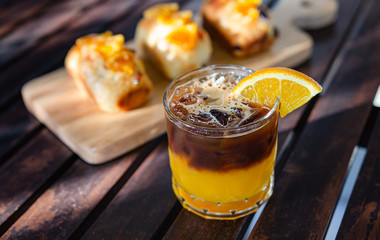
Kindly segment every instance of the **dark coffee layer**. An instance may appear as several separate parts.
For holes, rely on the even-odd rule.
[[[223,172],[235,169],[241,169],[265,160],[270,154],[275,146],[277,138],[277,125],[278,117],[276,113],[272,120],[257,130],[245,135],[234,137],[220,137],[214,138],[195,134],[177,127],[170,121],[168,121],[168,131],[169,147],[172,152],[187,159],[190,166],[200,170],[204,169]]]

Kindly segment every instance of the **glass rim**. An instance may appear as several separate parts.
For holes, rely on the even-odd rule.
[[[166,98],[168,94],[168,91],[177,80],[182,78],[190,74],[201,70],[217,68],[232,69],[236,69],[243,70],[252,73],[256,71],[245,67],[233,65],[209,65],[209,66],[198,68],[185,73],[180,75],[171,81],[169,85],[165,89],[163,97],[163,101],[165,112],[173,119],[179,122],[185,126],[189,128],[196,128],[205,131],[216,131],[221,132],[238,130],[242,130],[247,129],[254,130],[257,128],[250,129],[252,126],[265,121],[269,119],[277,110],[279,106],[280,100],[278,96],[273,106],[268,113],[252,122],[242,126],[238,126],[222,128],[209,127],[205,126],[201,126],[187,122],[181,119],[172,112],[169,107],[167,103]]]

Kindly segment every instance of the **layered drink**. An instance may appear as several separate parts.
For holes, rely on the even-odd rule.
[[[164,96],[164,102],[167,124],[170,164],[173,175],[173,189],[177,197],[185,208],[203,217],[213,219],[234,219],[256,211],[272,194],[273,182],[273,172],[277,147],[278,99],[273,108],[269,108],[232,96],[231,91],[239,81],[254,72],[250,69],[234,66],[209,66],[188,73],[181,76],[172,82],[167,89]]]

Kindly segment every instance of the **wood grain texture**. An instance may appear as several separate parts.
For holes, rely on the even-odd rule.
[[[33,130],[40,126],[40,123],[28,113],[23,103],[20,99],[0,114],[0,156],[2,156],[13,147],[19,143]],[[5,161],[8,159],[0,159],[0,164]]]
[[[4,0],[0,2],[0,18],[1,22],[6,22],[6,20],[9,20],[13,18],[23,18],[16,15],[20,12],[22,17],[22,12],[26,12],[30,11],[30,7],[33,5],[38,5],[36,6],[42,5],[40,4],[46,0],[34,0],[14,1],[8,1]]]
[[[2,239],[67,239],[84,219],[89,214],[116,182],[126,171],[141,152],[141,148],[128,155],[109,164],[96,167],[88,165],[81,161],[77,160],[60,179],[44,192],[38,199],[12,226],[3,236]]]
[[[234,239],[238,233],[243,222],[244,222],[245,218],[241,218],[236,220],[229,221],[211,220],[206,220],[186,210],[182,210],[179,215],[173,223],[171,227],[166,234],[163,239],[167,240],[176,239],[188,240],[193,239],[200,239],[209,240],[218,239],[223,240]]]
[[[378,110],[377,119],[377,123],[374,129],[369,144],[366,157],[348,205],[337,236],[337,239],[380,239],[380,201],[379,203],[380,195],[380,152],[380,113]]]
[[[62,144],[50,133],[46,130],[45,129],[15,155],[1,166],[0,171],[0,200],[0,225],[24,203],[44,182],[47,179],[72,155],[72,152]]]
[[[362,25],[360,31],[351,39],[344,63],[340,67],[333,81],[325,93],[320,99],[314,109],[309,122],[277,182],[273,195],[250,236],[251,239],[260,239],[264,238],[277,239],[289,238],[310,239],[318,239],[322,238],[341,188],[352,151],[358,142],[371,108],[373,98],[379,83],[377,67],[380,57],[377,53],[379,48],[379,40],[372,36],[378,36],[379,29],[375,27],[379,22],[374,19],[379,13],[380,7],[370,7],[370,15]],[[360,61],[361,56],[366,56],[366,61]]]
[[[169,213],[177,201],[172,191],[171,184],[171,174],[169,164],[167,146],[167,142],[163,141],[147,158],[123,187],[83,237],[82,239],[150,239],[161,223]]]
[[[36,15],[43,10],[44,6],[45,8],[49,2],[48,0],[41,0],[39,1],[30,0],[26,1],[18,1],[13,4],[11,8],[8,8],[6,12],[4,9],[0,9],[0,22],[5,23],[0,26],[0,37],[3,36],[11,31],[16,29],[17,25],[19,25],[23,22]]]
[[[82,14],[84,14],[86,8],[92,7],[101,0],[87,0],[81,1],[70,0],[57,3],[46,9],[32,21],[26,22],[24,24],[0,39],[0,65],[4,64],[16,57],[20,55],[27,50],[36,45],[39,40],[53,34],[59,34],[59,31],[66,27],[66,24],[77,18]],[[25,34],[25,33],[27,33],[27,38]]]

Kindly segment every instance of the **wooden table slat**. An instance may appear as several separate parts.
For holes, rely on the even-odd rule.
[[[142,147],[127,156],[107,164],[99,166],[91,166],[78,159],[59,180],[46,190],[38,199],[15,223],[3,236],[4,239],[66,239],[70,236],[89,213],[99,202],[131,165],[141,152]]]
[[[3,154],[5,154],[18,144],[29,134],[40,126],[40,123],[28,113],[21,99],[19,100],[7,108],[0,116],[0,167],[8,158]]]
[[[3,229],[1,225],[7,220],[7,218],[17,211],[20,206],[36,191],[43,185],[45,181],[51,177],[59,167],[65,163],[72,154],[72,152],[57,139],[46,129],[41,132],[31,141],[15,155],[1,166],[0,171],[0,201],[0,236]]]
[[[348,205],[337,236],[337,239],[380,239],[380,201],[379,203],[380,195],[380,145],[380,111],[377,110],[377,119],[375,128],[373,130],[372,136],[369,143],[366,156]]]
[[[167,240],[176,239],[181,239],[185,240],[189,239],[218,239],[223,240],[234,239],[238,235],[241,228],[246,218],[242,218],[230,221],[210,220],[206,220],[188,211],[183,209],[166,234],[163,239]]]
[[[0,19],[3,23],[4,22],[9,19],[18,18],[17,13],[27,12],[30,11],[30,7],[38,6],[42,5],[45,0],[28,0],[20,1],[2,0],[4,1],[0,1]],[[22,13],[21,16],[23,15]]]
[[[67,24],[83,15],[85,12],[86,7],[91,7],[101,0],[87,0],[81,1],[69,0],[51,6],[47,11],[40,15],[38,19],[29,22],[25,22],[22,26],[13,31],[9,34],[0,39],[0,64],[4,66],[8,62],[16,57],[20,56],[23,53],[37,44],[43,38],[53,34],[59,35],[59,31],[65,28]],[[25,32],[28,32],[28,37],[25,37]]]
[[[32,18],[42,11],[51,1],[47,0],[42,0],[38,1],[32,0],[27,1],[15,1],[15,4],[10,8],[6,10],[4,9],[0,9],[0,22],[5,23],[0,26],[0,38],[11,31],[16,29],[17,25],[20,25],[22,22]]]
[[[96,238],[101,239],[148,239],[152,237],[159,226],[164,220],[176,203],[176,199],[171,188],[171,177],[168,159],[167,142],[163,141],[148,157],[131,177],[83,237],[83,239],[92,239]]]

